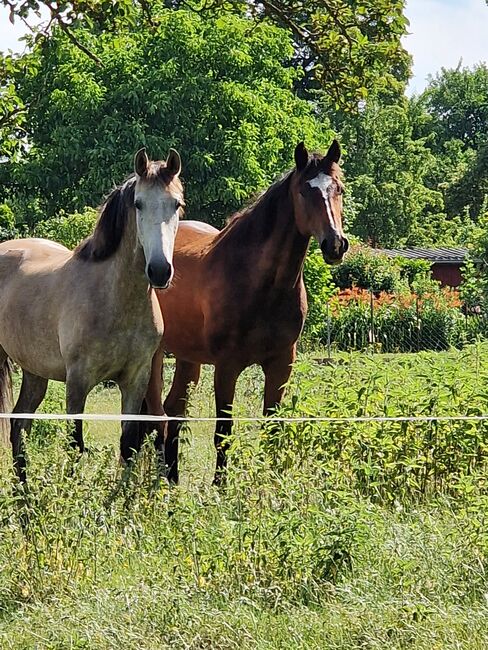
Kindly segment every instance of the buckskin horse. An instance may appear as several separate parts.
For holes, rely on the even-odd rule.
[[[303,278],[304,259],[312,236],[318,240],[326,264],[338,264],[349,247],[342,228],[342,185],[339,165],[340,149],[338,142],[334,140],[325,156],[308,153],[302,142],[295,149],[295,168],[275,183],[250,206],[233,216],[222,231],[200,222],[180,222],[175,244],[175,276],[171,287],[163,293],[157,293],[166,326],[161,345],[153,360],[151,378],[146,398],[148,413],[185,416],[189,384],[198,382],[201,363],[215,366],[214,383],[217,418],[227,418],[217,421],[214,441],[217,452],[215,483],[221,482],[226,463],[226,440],[232,426],[229,416],[233,401],[237,379],[245,367],[260,364],[265,374],[264,415],[271,414],[280,402],[296,353],[296,344],[306,316],[307,302]],[[170,421],[166,435],[165,455],[169,481],[178,482],[178,433],[182,422]],[[171,390],[161,406],[162,383],[161,368],[165,349],[176,356],[176,368]]]
[[[28,432],[32,422],[14,417],[16,412],[35,412],[45,395],[49,378],[66,382],[67,414],[83,412],[87,394],[100,381],[110,379],[117,381],[122,397],[122,414],[138,414],[147,388],[152,358],[160,342],[163,326],[159,305],[151,287],[165,289],[173,276],[173,250],[179,215],[183,202],[183,190],[179,177],[181,166],[179,154],[171,149],[166,161],[151,162],[142,148],[135,156],[134,175],[110,193],[103,206],[93,233],[73,251],[50,241],[39,239],[14,240],[0,243],[0,405],[10,386],[9,359],[20,365],[23,375],[20,393],[11,418],[11,439],[15,467],[20,480],[25,481],[26,475],[22,431]],[[121,454],[126,461],[141,444],[139,423],[126,421],[122,423]],[[73,444],[83,451],[82,421],[77,421],[73,431]]]

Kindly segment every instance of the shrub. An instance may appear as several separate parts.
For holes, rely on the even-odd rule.
[[[461,304],[457,292],[447,289],[440,289],[437,283],[429,281],[420,286],[418,294],[405,290],[396,294],[384,292],[374,295],[363,289],[352,289],[341,292],[332,302],[331,341],[340,350],[353,350],[364,349],[374,342],[382,352],[403,352],[425,350],[444,350],[463,341],[462,331],[465,325],[465,319],[459,308]],[[325,338],[326,332],[321,334]]]
[[[0,241],[4,241],[17,238],[19,235],[18,231],[15,225],[15,219],[14,214],[10,206],[5,203],[0,203]]]
[[[47,220],[38,222],[33,229],[33,236],[53,240],[63,245],[72,250],[77,244],[91,233],[94,227],[97,215],[97,210],[87,207],[81,212],[66,215],[61,213],[57,216]]]
[[[424,278],[429,274],[430,264],[424,260],[410,259],[399,257],[391,258],[386,255],[365,246],[356,246],[346,258],[344,262],[333,269],[332,276],[335,283],[340,289],[349,289],[355,287],[371,290],[375,292],[384,291],[391,292],[410,285],[419,278]]]
[[[308,312],[305,327],[305,337],[309,339],[317,340],[323,330],[326,318],[327,304],[330,299],[337,291],[332,280],[332,274],[329,266],[325,264],[320,250],[316,243],[313,241],[311,247],[305,261],[304,272],[304,279],[307,292],[308,306]]]

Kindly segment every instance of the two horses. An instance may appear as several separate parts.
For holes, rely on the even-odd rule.
[[[14,360],[23,370],[22,386],[11,420],[11,439],[15,466],[20,479],[25,480],[25,459],[21,432],[30,430],[31,421],[15,418],[15,413],[35,412],[45,395],[49,378],[66,382],[67,414],[83,413],[87,394],[97,383],[109,379],[116,381],[122,394],[122,414],[138,414],[147,388],[152,358],[158,347],[163,331],[163,321],[153,288],[166,289],[173,276],[173,247],[183,200],[183,189],[179,178],[181,163],[178,153],[171,149],[166,162],[150,162],[144,149],[135,155],[134,174],[108,196],[93,233],[72,252],[60,245],[41,239],[27,239],[3,242],[0,246],[0,400],[9,390],[8,359]],[[122,423],[121,453],[126,461],[141,444],[139,422]],[[76,421],[73,443],[83,452],[82,421]]]
[[[179,179],[181,161],[172,149],[166,162],[150,162],[143,149],[135,156],[135,174],[109,195],[92,235],[71,252],[62,246],[42,240],[22,240],[0,243],[0,402],[8,387],[8,358],[16,361],[23,369],[22,386],[11,423],[11,441],[18,476],[25,480],[25,464],[21,432],[30,428],[30,422],[15,417],[15,412],[35,412],[45,394],[49,378],[67,382],[67,414],[82,412],[88,392],[103,379],[114,379],[122,392],[122,414],[138,414],[145,395],[149,414],[185,415],[189,384],[198,382],[201,363],[215,365],[214,383],[217,417],[215,440],[217,455],[215,482],[220,483],[226,463],[226,441],[233,425],[229,418],[237,379],[245,367],[259,363],[265,374],[264,413],[270,415],[280,402],[296,353],[296,344],[306,316],[307,304],[302,268],[311,237],[316,237],[326,263],[338,264],[349,246],[342,229],[342,186],[339,166],[340,148],[335,140],[325,156],[309,154],[302,142],[295,149],[295,167],[273,185],[252,205],[235,215],[221,232],[201,222],[178,222],[184,194]],[[169,481],[178,482],[178,421],[170,421],[166,434],[162,425],[158,431],[157,446],[164,449]],[[142,429],[136,421],[122,423],[121,454],[126,461],[140,447]],[[161,367],[165,350],[176,356],[176,371],[171,389],[162,407]],[[74,443],[83,451],[82,422],[76,421]],[[176,272],[173,278],[173,252]]]
[[[201,364],[215,365],[214,383],[217,418],[225,418],[217,422],[214,441],[217,453],[215,484],[221,481],[226,462],[226,441],[233,425],[229,417],[239,374],[249,365],[260,364],[265,374],[264,415],[270,414],[279,404],[295,358],[297,341],[306,316],[307,302],[303,279],[304,260],[312,235],[318,241],[326,264],[338,264],[349,246],[342,229],[342,186],[339,166],[340,148],[335,140],[325,156],[309,155],[302,142],[295,149],[295,168],[271,186],[254,204],[235,215],[221,232],[204,223],[188,221],[180,223],[175,245],[175,279],[167,291],[157,293],[165,325],[162,343],[153,361],[151,378],[146,398],[149,413],[181,416],[185,414],[189,385],[198,383]],[[165,453],[169,481],[178,482],[178,433],[182,422],[170,421],[166,438]],[[176,368],[172,387],[162,407],[161,402],[161,366],[165,349],[176,356]]]

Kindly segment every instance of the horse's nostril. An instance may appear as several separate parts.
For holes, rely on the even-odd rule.
[[[349,243],[348,239],[344,237],[343,239],[342,246],[342,253],[344,254],[348,251],[349,247]]]

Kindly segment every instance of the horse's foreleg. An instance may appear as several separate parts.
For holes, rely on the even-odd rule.
[[[214,438],[214,444],[217,452],[216,469],[213,481],[214,485],[220,485],[223,481],[227,462],[226,453],[228,446],[228,437],[232,431],[233,421],[230,419],[235,392],[236,382],[243,368],[232,365],[216,365],[214,376],[214,385],[216,409],[217,418],[226,418],[217,420],[216,428]]]
[[[271,415],[279,405],[282,399],[286,383],[287,383],[291,373],[292,365],[296,357],[296,345],[282,354],[266,361],[262,366],[265,375],[264,416]]]
[[[150,378],[145,397],[145,407],[148,414],[153,415],[164,415],[164,411],[162,403],[162,395],[163,381],[162,374],[164,355],[164,350],[161,345],[156,352],[152,361]],[[154,424],[148,423],[148,425],[143,427],[144,435],[149,433],[153,430],[156,430],[157,434],[155,445],[157,452],[163,455],[166,436],[166,422],[160,422]]]
[[[141,410],[141,405],[144,399],[148,386],[150,371],[149,364],[146,365],[136,373],[133,373],[129,379],[119,382],[122,398],[122,413],[130,415],[139,414]],[[139,451],[141,447],[144,435],[144,423],[137,421],[122,421],[122,433],[120,443],[120,450],[123,460],[127,462],[133,458]]]
[[[20,393],[12,413],[35,413],[44,398],[47,388],[48,380],[32,374],[24,370],[23,375]],[[13,417],[11,420],[11,434],[10,434],[14,464],[19,479],[24,483],[26,479],[26,474],[25,451],[23,441],[22,432],[28,435],[32,426],[32,420],[28,419],[21,419]]]
[[[66,409],[68,414],[83,413],[85,407],[86,399],[91,387],[84,376],[85,375],[73,369],[68,371],[66,382]],[[71,445],[79,449],[82,454],[85,450],[83,435],[83,422],[80,420],[76,420],[71,426],[71,432],[72,438]]]
[[[192,382],[195,386],[198,383],[200,375],[200,365],[184,361],[177,360],[176,365],[175,372],[171,389],[164,403],[164,411],[168,416],[179,417],[185,417],[189,387]],[[168,424],[165,448],[165,462],[167,469],[167,477],[170,482],[177,484],[179,479],[178,464],[179,433],[182,425],[181,421],[170,421]]]

